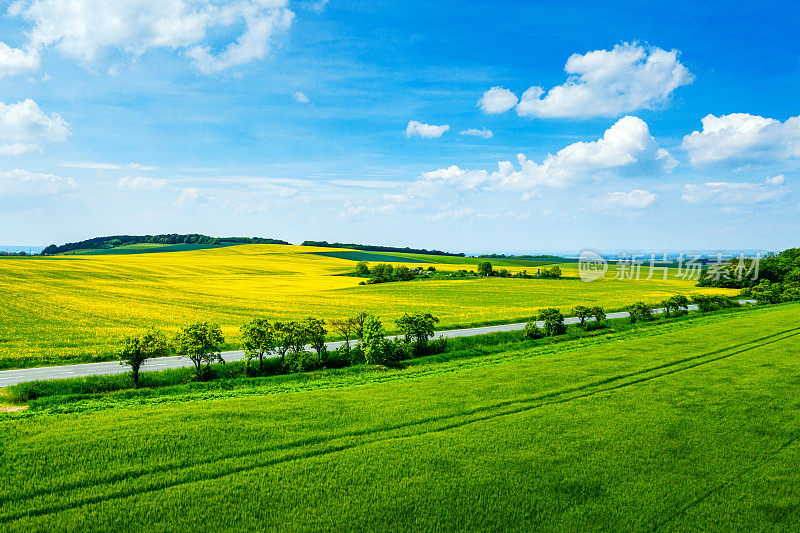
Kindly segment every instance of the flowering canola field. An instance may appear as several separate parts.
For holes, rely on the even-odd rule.
[[[311,315],[327,319],[350,315],[362,310],[382,317],[390,330],[394,319],[406,312],[427,311],[441,317],[440,328],[526,320],[543,307],[558,307],[567,312],[575,305],[602,305],[611,310],[639,300],[656,302],[673,294],[726,293],[718,289],[697,289],[693,282],[678,279],[623,281],[607,278],[589,284],[579,280],[575,269],[560,264],[567,279],[558,280],[486,278],[482,279],[425,280],[360,286],[359,278],[340,275],[352,271],[353,261],[313,254],[331,249],[280,245],[243,245],[215,249],[134,255],[96,255],[41,258],[1,258],[0,269],[0,369],[51,364],[114,359],[123,336],[151,326],[172,332],[189,321],[210,320],[220,324],[229,343],[237,345],[240,325],[256,315],[277,319],[293,319]],[[474,262],[464,259],[465,264],[436,264],[438,270],[475,269]],[[429,266],[417,262],[408,266]],[[508,267],[513,272],[523,267]]]

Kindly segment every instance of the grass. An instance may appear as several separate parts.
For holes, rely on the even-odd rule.
[[[800,461],[800,405],[798,401],[800,330],[795,324],[799,304],[695,317],[678,323],[665,322],[614,334],[534,347],[516,347],[483,356],[417,365],[401,370],[344,371],[260,379],[263,386],[202,389],[166,397],[132,396],[93,406],[91,399],[72,414],[45,408],[0,416],[0,528],[7,531],[124,529],[193,530],[293,529],[336,530],[677,530],[796,530],[800,524],[800,494],[796,468]]]
[[[735,290],[694,288],[694,282],[677,279],[643,281],[606,279],[590,283],[580,282],[573,264],[560,265],[568,279],[556,280],[487,278],[456,280],[430,280],[359,286],[360,278],[339,275],[353,270],[353,261],[311,253],[341,250],[279,245],[242,245],[203,250],[144,254],[53,257],[36,261],[10,257],[0,263],[0,369],[115,359],[123,337],[152,326],[173,333],[182,325],[195,320],[209,320],[219,323],[232,348],[239,344],[239,326],[256,315],[285,320],[313,315],[326,319],[347,316],[361,310],[381,316],[389,327],[405,312],[430,312],[441,318],[440,328],[527,320],[541,308],[555,306],[567,312],[577,304],[602,305],[609,309],[620,308],[636,300],[659,301],[677,293],[733,294]],[[436,266],[441,271],[473,267],[469,265],[445,264]]]

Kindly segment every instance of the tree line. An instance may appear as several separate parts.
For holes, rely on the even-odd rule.
[[[400,335],[392,340],[386,339],[386,331],[379,317],[361,311],[355,316],[331,320],[328,324],[322,319],[311,317],[297,321],[280,321],[257,317],[242,325],[240,329],[244,354],[245,371],[247,375],[263,375],[266,358],[277,358],[282,372],[289,373],[310,371],[328,366],[339,367],[362,363],[392,365],[411,357],[444,352],[447,341],[443,338],[432,340],[438,318],[429,313],[406,313],[394,322]],[[190,324],[182,328],[170,340],[162,331],[150,330],[126,338],[121,352],[121,363],[130,367],[134,384],[138,387],[140,369],[148,359],[173,353],[189,358],[193,365],[197,379],[202,380],[211,377],[211,363],[225,363],[221,351],[226,342],[219,324],[204,321]],[[339,347],[329,354],[326,343],[329,326],[344,339]]]
[[[351,243],[344,243],[334,242],[306,240],[300,245],[307,246],[338,248],[352,249],[365,251],[386,252],[403,253],[427,255],[435,255],[457,257],[464,257],[465,253],[453,253],[436,250],[419,249],[406,247],[397,247],[373,245],[366,245]]]
[[[76,250],[89,249],[108,249],[126,245],[146,243],[161,244],[191,244],[220,245],[224,243],[247,244],[278,244],[289,245],[289,242],[276,239],[256,237],[212,237],[200,234],[161,234],[159,235],[123,235],[100,237],[59,245],[51,244],[42,251],[40,255],[52,255]]]

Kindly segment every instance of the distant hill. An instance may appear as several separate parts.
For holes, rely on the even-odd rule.
[[[326,241],[313,241],[307,240],[302,243],[303,246],[309,246],[352,249],[357,250],[381,252],[389,252],[432,255],[464,257],[465,253],[450,253],[437,250],[417,249],[406,247],[405,248],[373,245],[366,245],[350,243],[330,243]]]
[[[227,244],[276,244],[289,245],[289,242],[277,239],[254,237],[214,237],[198,234],[162,234],[160,235],[123,235],[99,237],[77,242],[60,245],[53,244],[42,250],[41,255],[52,255],[70,252],[77,250],[100,250],[145,243],[169,245],[186,244],[196,244],[213,246]]]

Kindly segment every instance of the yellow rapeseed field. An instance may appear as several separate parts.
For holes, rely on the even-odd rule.
[[[732,293],[716,289],[697,289],[693,282],[676,279],[643,281],[605,279],[590,283],[580,281],[574,268],[562,265],[565,274],[572,279],[468,279],[426,280],[359,286],[359,278],[340,275],[352,271],[353,261],[311,254],[328,249],[277,245],[243,245],[208,250],[132,255],[69,256],[45,258],[0,258],[0,368],[108,359],[113,358],[123,336],[151,326],[171,332],[189,321],[210,320],[220,324],[229,343],[237,344],[240,325],[256,315],[285,320],[312,315],[327,319],[350,315],[362,310],[380,315],[391,330],[393,320],[407,311],[429,311],[441,318],[440,327],[526,320],[542,307],[558,307],[567,312],[576,304],[597,304],[616,309],[640,299],[655,302],[675,293]],[[474,264],[437,264],[439,270],[474,269]]]

